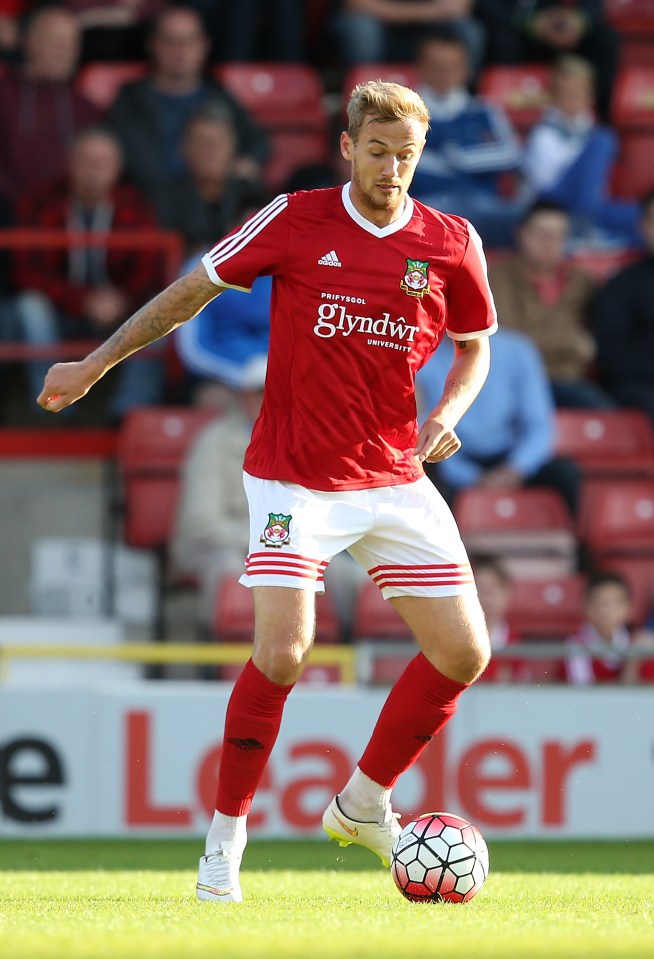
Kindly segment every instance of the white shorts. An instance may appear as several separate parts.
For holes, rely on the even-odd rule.
[[[311,490],[297,484],[261,479],[244,472],[244,484],[249,503],[250,519],[250,540],[245,573],[239,581],[246,586],[285,586],[324,592],[323,573],[335,554],[347,550],[368,572],[386,598],[403,595],[432,596],[452,596],[475,590],[471,568],[454,519],[446,503],[426,476],[413,483],[371,489],[327,492]]]

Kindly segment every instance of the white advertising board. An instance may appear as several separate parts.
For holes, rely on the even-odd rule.
[[[0,830],[2,836],[85,836],[203,835],[212,814],[222,727],[230,686],[204,683],[134,684],[50,692],[12,686],[0,691]],[[406,815],[431,809],[447,809],[472,819],[487,835],[513,837],[642,837],[654,835],[654,696],[650,689],[583,689],[479,686],[462,697],[458,713],[396,787],[393,799],[396,810]],[[327,801],[343,786],[366,743],[385,697],[385,693],[330,686],[320,689],[296,689],[288,702],[280,735],[254,804],[249,826],[250,836],[320,836],[320,818]]]

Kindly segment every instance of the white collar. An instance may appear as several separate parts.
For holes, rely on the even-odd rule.
[[[361,215],[352,202],[350,195],[351,180],[342,187],[342,201],[346,211],[355,222],[366,231],[377,237],[382,238],[395,233],[407,226],[410,221],[413,214],[414,204],[412,199],[407,195],[405,201],[405,206],[402,215],[396,220],[384,227],[379,227]]]

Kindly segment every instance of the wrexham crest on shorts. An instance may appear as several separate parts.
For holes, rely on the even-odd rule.
[[[428,267],[430,262],[426,261],[415,260],[407,258],[406,261],[407,266],[406,271],[400,283],[401,289],[410,296],[421,297],[429,292]]]
[[[292,515],[269,513],[268,522],[260,538],[260,542],[268,548],[279,548],[290,542],[290,523],[292,519]]]

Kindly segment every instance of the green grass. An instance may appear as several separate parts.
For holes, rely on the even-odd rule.
[[[401,898],[387,872],[374,866],[369,853],[353,847],[344,850],[326,842],[250,842],[243,872],[244,904],[221,905],[197,902],[194,897],[195,868],[201,843],[185,841],[13,841],[0,841],[0,956],[7,959],[97,959],[179,959],[183,957],[264,959],[342,957],[445,957],[449,959],[572,957],[599,959],[654,957],[654,842],[491,842],[491,875],[479,895],[468,905],[414,905]]]

